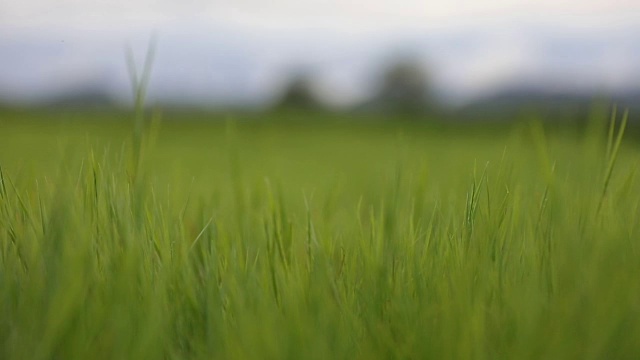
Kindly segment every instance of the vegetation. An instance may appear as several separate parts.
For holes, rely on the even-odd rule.
[[[155,116],[133,130],[126,114],[11,112],[0,118],[0,359],[426,359],[469,358],[480,359],[631,359],[640,357],[640,276],[638,147],[622,139],[627,115],[618,114],[610,128],[605,117],[594,116],[584,133],[547,127],[534,119],[493,130],[466,131],[408,122],[374,123],[308,122],[301,124],[261,121],[191,121],[178,115]]]
[[[293,77],[288,84],[284,88],[279,100],[275,104],[274,108],[281,111],[284,109],[297,109],[305,111],[319,111],[324,109],[327,107],[319,97],[316,90],[314,88],[314,83],[311,77],[312,76],[300,74]]]
[[[371,99],[364,105],[365,109],[369,107],[383,112],[401,114],[407,114],[415,116],[427,112],[432,112],[435,106],[429,77],[420,62],[409,57],[393,62],[389,68],[383,71],[380,81],[379,88],[373,99]]]

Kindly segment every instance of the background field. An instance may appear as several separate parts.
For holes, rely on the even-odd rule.
[[[323,358],[518,358],[637,358],[640,354],[640,273],[639,232],[640,181],[636,173],[640,151],[633,137],[618,142],[621,113],[613,133],[606,112],[596,111],[580,126],[552,126],[533,116],[502,126],[430,123],[294,112],[232,116],[180,113],[148,114],[139,166],[132,145],[132,116],[124,112],[54,111],[15,111],[0,116],[0,357],[40,359]]]

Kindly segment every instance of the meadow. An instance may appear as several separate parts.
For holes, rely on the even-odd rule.
[[[555,127],[534,118],[490,128],[466,124],[456,127],[400,122],[322,120],[324,115],[307,115],[305,121],[277,121],[278,115],[197,116],[152,112],[136,127],[127,112],[43,111],[20,110],[0,113],[0,359],[636,359],[640,357],[640,216],[639,142],[624,134],[627,116],[623,113],[593,112],[583,130]]]

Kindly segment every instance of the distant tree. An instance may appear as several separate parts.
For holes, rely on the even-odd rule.
[[[318,109],[323,107],[323,105],[317,96],[313,88],[313,82],[308,75],[299,74],[294,76],[285,87],[279,100],[276,105],[276,107],[283,108],[314,109]]]
[[[404,113],[421,113],[431,109],[433,105],[431,98],[431,94],[428,76],[425,70],[418,61],[410,58],[405,58],[395,62],[384,71],[381,78],[381,82],[379,90],[374,99],[375,106],[390,111]]]

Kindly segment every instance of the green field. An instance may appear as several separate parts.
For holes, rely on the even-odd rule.
[[[136,137],[129,113],[13,111],[0,114],[0,359],[640,359],[640,145],[634,138],[623,138],[620,110],[613,129],[608,115],[593,115],[584,129],[560,128],[531,119],[491,128],[468,124],[456,126],[336,119],[324,121],[319,114],[279,122],[276,115],[229,116],[169,114],[149,115],[143,131]]]

